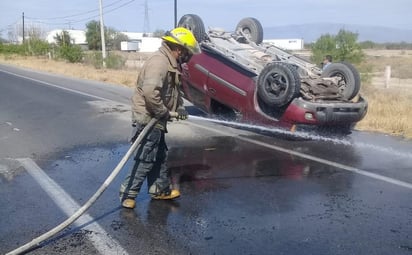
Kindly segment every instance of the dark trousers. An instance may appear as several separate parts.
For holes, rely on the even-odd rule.
[[[120,188],[120,195],[121,199],[128,198],[135,198],[139,193],[144,181],[147,176],[147,184],[151,194],[157,194],[169,189],[170,185],[170,175],[166,164],[167,160],[167,146],[165,142],[165,132],[157,128],[153,128],[147,135],[139,146],[138,146],[135,158],[135,162],[122,184]]]

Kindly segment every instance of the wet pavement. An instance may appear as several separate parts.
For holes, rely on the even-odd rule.
[[[285,141],[281,139],[205,124],[211,128],[228,131],[233,136],[224,136],[200,129],[188,123],[173,124],[168,137],[170,164],[174,185],[182,191],[182,197],[174,201],[152,201],[146,193],[147,187],[143,187],[134,210],[120,208],[117,196],[118,188],[130,163],[88,213],[130,254],[336,254],[410,254],[412,250],[412,193],[410,189],[302,158],[239,140],[237,135],[271,144],[283,143],[287,147],[356,167],[362,167],[374,164],[356,148],[337,144],[327,144],[314,141]],[[97,190],[128,148],[128,144],[109,144],[103,147],[78,148],[64,153],[55,161],[37,162],[43,170],[81,205]],[[65,216],[27,175],[21,174],[12,184],[2,185],[0,193],[5,197],[17,197],[15,187],[24,187],[37,199],[27,201],[24,193],[21,202],[34,213],[13,209],[1,215],[10,215],[8,221],[2,223],[2,232],[15,233],[1,236],[8,241],[9,249],[24,241],[28,241],[64,220]],[[92,254],[96,251],[88,237],[94,234],[85,226],[71,228],[40,249],[34,250],[33,254],[85,253]],[[404,157],[405,166],[390,169],[394,176],[408,175],[404,168],[412,162]],[[385,168],[375,165],[376,172],[388,172]],[[16,227],[23,225],[26,230],[21,232],[13,231]]]
[[[137,199],[135,210],[121,209],[118,197],[119,186],[132,162],[127,164],[120,174],[91,208],[87,212],[87,216],[34,249],[30,254],[364,254],[412,254],[412,142],[398,138],[356,131],[348,137],[315,136],[291,139],[277,133],[256,132],[198,120],[172,122],[167,137],[169,148],[169,166],[175,187],[180,189],[182,196],[174,201],[151,201],[145,184]],[[37,125],[47,119],[45,115],[57,114],[68,108],[55,105],[52,109],[45,107],[46,114],[38,113],[31,119],[10,115],[7,122],[16,125],[17,131],[7,124],[0,126],[3,141],[13,141],[14,147],[2,149],[0,163],[0,255],[10,251],[46,232],[62,222],[77,208],[82,205],[93,195],[123,156],[129,146],[126,141],[129,112],[117,104],[96,99],[91,100],[83,95],[80,100],[71,94],[60,96],[82,107],[81,112],[69,107],[71,115],[48,120],[48,127],[59,127],[58,134],[51,134],[52,129],[41,130]],[[46,183],[38,183],[31,170],[22,166],[22,158],[38,166]],[[44,141],[37,154],[32,153],[40,141]],[[75,125],[63,125],[60,121],[72,121]],[[80,122],[88,126],[84,134]],[[0,112],[2,120],[6,113]],[[29,141],[20,138],[32,137]]]

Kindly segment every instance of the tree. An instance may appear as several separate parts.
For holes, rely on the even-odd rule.
[[[72,42],[71,37],[68,31],[64,30],[59,34],[57,32],[55,36],[54,37],[54,38],[59,46],[68,46],[72,45]]]
[[[124,41],[128,41],[129,39],[129,37],[128,36],[124,34],[119,32],[115,32],[114,35],[113,39],[112,48],[115,50],[120,50],[121,46],[121,42]]]
[[[100,22],[96,21],[91,21],[86,24],[86,40],[88,44],[88,48],[91,50],[101,50],[101,41]],[[112,49],[120,50],[120,42],[123,41],[127,41],[128,39],[127,35],[123,34],[112,28],[108,27],[105,26],[104,30],[106,41],[106,45],[110,49],[114,50]]]
[[[157,29],[157,30],[153,32],[153,37],[157,37],[160,38],[165,35],[165,31],[161,29]]]
[[[339,61],[346,61],[354,63],[360,63],[362,60],[364,56],[360,44],[357,43],[358,34],[348,31],[341,29],[338,33],[335,38],[336,42],[337,52],[335,59]]]
[[[91,50],[101,50],[101,42],[100,27],[100,23],[94,20],[89,22],[86,25],[86,40],[88,44],[88,48]]]
[[[31,22],[26,24],[25,25],[24,38],[28,40],[31,39],[40,40],[45,37],[47,33],[45,28],[42,24],[36,23]],[[9,28],[7,33],[9,41],[13,43],[22,43],[23,41],[23,27],[22,23],[18,22],[8,27]]]
[[[333,36],[329,34],[325,34],[327,35],[322,35],[312,46],[312,61],[315,63],[321,63],[325,55],[331,55],[333,58],[336,54],[336,42],[334,36]]]
[[[44,39],[47,33],[45,29],[42,25],[34,23],[30,24],[28,24],[25,29],[25,37],[28,39],[32,39],[36,40],[37,39],[42,40],[43,37]]]
[[[55,34],[57,35],[53,38],[56,40],[58,46],[57,49],[57,58],[65,59],[66,60],[72,63],[79,62],[83,60],[84,55],[82,50],[80,46],[73,43],[70,35],[68,31],[64,30],[59,34]]]
[[[107,40],[106,44],[108,45],[109,50],[120,50],[121,48],[121,41],[128,41],[129,39],[127,35],[120,32],[112,28],[106,28],[105,33]]]
[[[359,63],[363,60],[364,56],[361,47],[359,43],[357,43],[358,34],[348,31],[341,29],[336,36],[328,34],[322,36],[313,44],[312,49],[312,61],[316,63],[320,63],[325,55],[331,55],[335,61],[345,61],[353,63]]]

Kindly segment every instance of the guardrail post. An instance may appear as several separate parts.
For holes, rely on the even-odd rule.
[[[391,76],[391,65],[390,67],[389,65],[385,67],[384,77],[385,79],[385,88],[389,88],[389,84]]]

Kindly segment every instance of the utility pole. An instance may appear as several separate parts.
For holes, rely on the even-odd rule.
[[[150,31],[149,15],[148,10],[148,4],[147,0],[145,0],[145,8],[144,21],[144,25],[143,30],[144,36],[147,36],[147,33],[151,32]]]
[[[174,0],[174,27],[177,27],[177,0]]]
[[[22,14],[22,41],[23,45],[25,41],[25,31],[24,16],[24,11]]]
[[[100,18],[100,23],[101,37],[102,51],[103,67],[106,68],[106,61],[105,63],[106,57],[105,39],[104,30],[103,13],[102,4],[102,0],[99,0]]]

